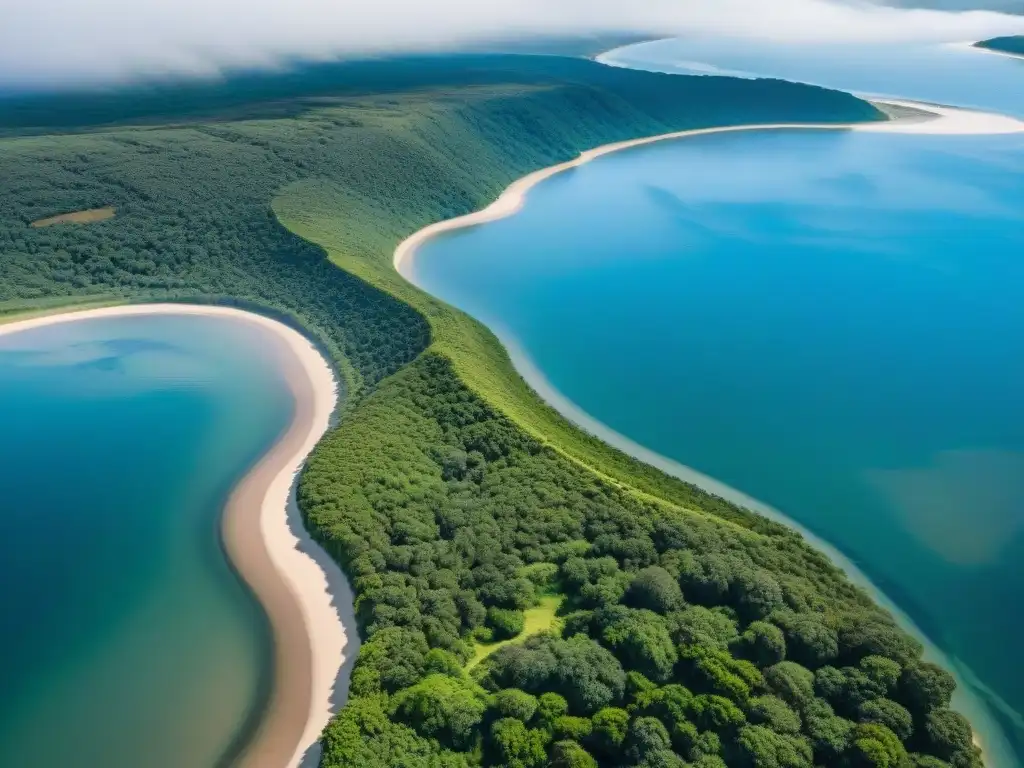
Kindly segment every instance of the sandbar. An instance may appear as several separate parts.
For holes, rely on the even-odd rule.
[[[267,353],[275,357],[295,399],[295,412],[287,430],[232,491],[222,518],[222,537],[229,559],[266,611],[272,630],[274,645],[274,677],[269,704],[262,721],[237,762],[246,768],[275,768],[317,764],[321,731],[347,698],[348,670],[359,649],[351,589],[341,570],[307,533],[294,502],[295,480],[310,452],[328,428],[337,400],[337,384],[333,371],[316,347],[298,331],[264,316],[232,308],[168,303],[107,307],[33,317],[0,325],[0,336],[45,326],[91,319],[154,315],[202,315],[256,326],[267,332]]]

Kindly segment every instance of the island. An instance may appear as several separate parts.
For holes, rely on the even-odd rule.
[[[1024,36],[1003,36],[980,41],[974,44],[975,47],[997,53],[1018,57],[1024,57]]]
[[[972,768],[982,764],[968,720],[950,708],[954,677],[922,657],[922,646],[865,592],[793,530],[637,460],[566,421],[518,376],[504,348],[487,328],[408,283],[394,268],[396,247],[426,226],[483,208],[514,180],[601,146],[669,133],[726,126],[803,123],[844,125],[885,119],[875,106],[847,94],[784,81],[675,76],[612,68],[579,58],[475,54],[353,61],[180,84],[158,83],[115,91],[21,96],[0,100],[0,313],[12,314],[126,302],[203,302],[251,309],[302,328],[330,357],[340,379],[338,421],[315,448],[300,478],[297,497],[306,527],[350,579],[361,649],[322,739],[321,766],[701,766],[899,766]],[[117,216],[85,223],[31,226],[69,212],[111,208]],[[270,766],[251,750],[243,764]]]

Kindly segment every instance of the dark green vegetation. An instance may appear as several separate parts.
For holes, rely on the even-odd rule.
[[[322,447],[304,477],[301,499],[315,530],[354,578],[360,620],[368,638],[352,675],[353,701],[327,733],[325,765],[393,765],[399,753],[412,765],[595,765],[658,765],[813,766],[977,765],[966,721],[947,709],[953,681],[943,671],[919,661],[920,648],[819,556],[785,531],[757,532],[704,513],[642,498],[602,479],[530,437],[461,386],[448,359],[429,352],[380,386]],[[501,648],[467,674],[475,632],[492,630],[495,608],[512,617],[552,590],[567,595],[561,632],[543,633]]]
[[[1007,53],[1024,56],[1024,36],[1006,36],[989,39],[975,43],[976,47],[984,48],[999,52]]]
[[[390,267],[396,243],[422,225],[481,207],[514,178],[592,146],[637,136],[717,124],[878,119],[872,106],[843,94],[779,82],[665,76],[552,57],[464,56],[336,65],[299,73],[82,99],[24,98],[0,104],[0,117],[23,133],[74,132],[0,141],[0,299],[11,311],[62,296],[67,302],[152,299],[231,300],[295,319],[331,350],[348,383],[344,418],[315,451],[300,485],[300,504],[312,531],[352,577],[364,644],[353,673],[350,702],[325,734],[324,766],[679,766],[978,766],[968,723],[948,709],[952,678],[920,660],[920,647],[826,560],[790,531],[634,461],[568,425],[524,386],[495,338],[477,323],[406,284]],[[27,224],[57,212],[115,205],[118,217],[96,224],[32,229]],[[126,118],[142,127],[97,128]]]

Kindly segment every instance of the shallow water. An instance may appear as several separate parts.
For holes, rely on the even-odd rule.
[[[294,405],[289,389],[262,351],[266,339],[259,330],[225,318],[154,316],[82,321],[0,337],[0,580],[0,614],[5,617],[0,654],[0,765],[37,768],[71,765],[87,768],[190,768],[221,763],[244,739],[264,704],[271,673],[271,649],[265,615],[226,562],[219,536],[220,511],[232,487],[289,423]]]
[[[796,131],[703,136],[611,155],[540,185],[519,215],[432,241],[419,252],[415,266],[417,283],[482,320],[523,350],[553,386],[587,413],[628,438],[779,508],[851,557],[938,645],[1009,707],[996,715],[1017,752],[992,763],[1019,764],[1024,673],[1015,642],[1024,627],[1024,453],[1024,260],[1024,136],[963,137]]]

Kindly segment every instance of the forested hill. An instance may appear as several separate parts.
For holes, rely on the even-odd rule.
[[[241,71],[222,78],[175,81],[154,80],[119,88],[85,88],[68,92],[0,95],[0,130],[7,134],[68,132],[123,125],[157,125],[190,121],[233,121],[297,116],[325,107],[338,100],[374,96],[478,87],[564,87],[574,85],[626,99],[624,104],[659,119],[710,120],[807,113],[826,119],[838,109],[865,118],[871,109],[844,94],[819,89],[798,91],[783,81],[763,80],[755,87],[733,78],[685,78],[657,73],[638,74],[629,70],[598,65],[588,59],[554,56],[480,53],[424,56],[299,65],[276,72]]]
[[[1024,56],[1024,36],[1006,36],[1004,37],[998,37],[975,43],[976,47],[984,48],[995,51],[1017,55]]]
[[[300,484],[300,506],[312,531],[352,578],[363,645],[353,673],[350,702],[325,732],[323,766],[687,766],[967,768],[981,764],[967,722],[948,709],[954,680],[920,658],[921,648],[824,558],[786,529],[647,467],[579,432],[539,401],[515,373],[497,340],[479,324],[404,283],[389,266],[397,242],[428,222],[484,206],[512,179],[601,143],[681,129],[732,123],[878,120],[875,108],[848,95],[782,82],[655,75],[555,57],[471,56],[331,65],[310,75],[244,76],[236,94],[228,82],[159,89],[160,97],[81,97],[8,100],[0,109],[8,131],[44,134],[0,141],[0,310],[18,311],[34,305],[162,298],[235,301],[294,318],[331,350],[349,385],[343,419],[314,452]],[[114,208],[114,216],[90,223],[30,226],[58,214]]]

